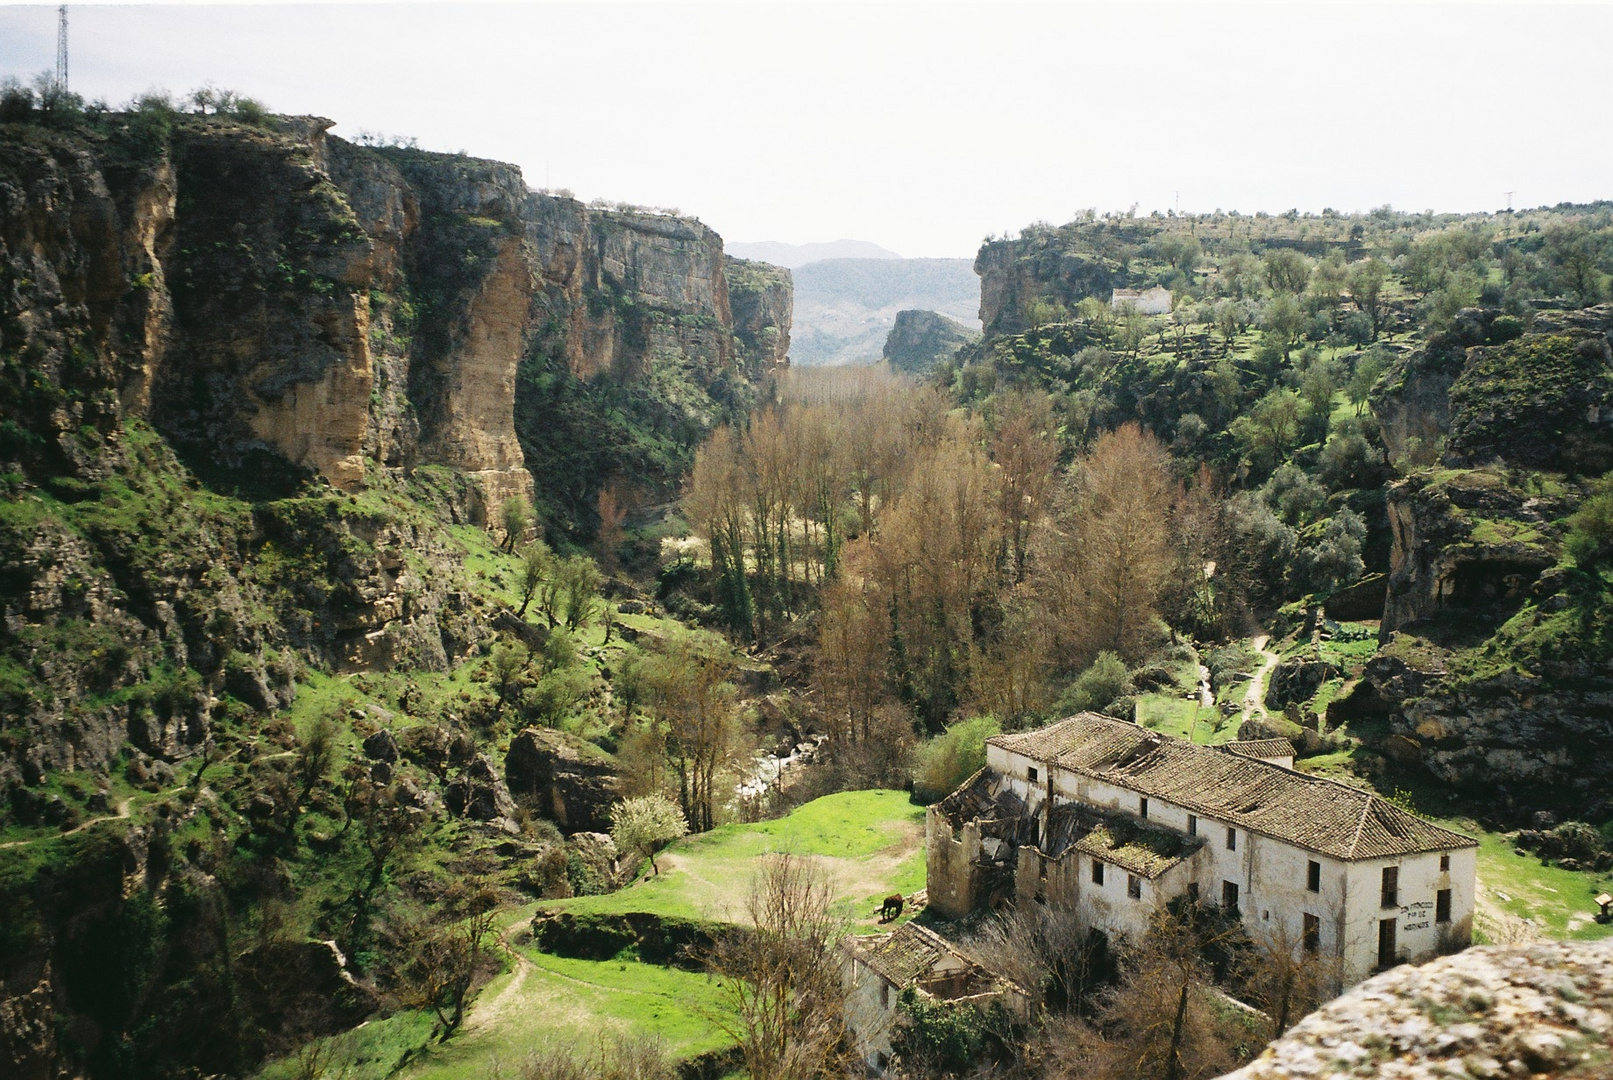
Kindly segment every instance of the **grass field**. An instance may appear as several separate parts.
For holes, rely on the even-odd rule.
[[[904,791],[871,790],[837,793],[803,805],[784,818],[752,824],[730,825],[678,842],[657,857],[662,873],[645,877],[614,893],[544,903],[546,908],[584,913],[647,911],[678,917],[743,921],[745,901],[758,856],[781,851],[813,858],[836,893],[838,911],[864,928],[876,926],[872,911],[883,897],[894,892],[911,893],[924,886],[923,808],[912,805]]]
[[[431,1042],[432,1016],[418,1011],[401,1012],[318,1044],[326,1055],[321,1074],[355,1080],[470,1080],[493,1076],[522,1080],[522,1064],[531,1053],[553,1042],[586,1051],[595,1041],[618,1032],[653,1037],[675,1058],[686,1058],[726,1046],[730,1041],[719,1025],[722,1007],[719,984],[705,974],[622,959],[591,961],[556,957],[523,943],[511,946],[510,965],[477,996],[462,1031],[444,1045]],[[875,790],[837,793],[803,805],[784,818],[752,824],[731,825],[678,842],[658,857],[663,872],[612,894],[523,906],[502,920],[507,938],[519,940],[519,928],[537,908],[592,912],[649,911],[671,916],[742,921],[746,894],[759,856],[783,851],[812,858],[833,886],[837,907],[859,933],[880,929],[873,908],[890,892],[910,893],[924,887],[923,808],[912,805],[904,791]],[[258,1080],[293,1080],[306,1058],[273,1063]]]
[[[1217,708],[1204,708],[1177,693],[1151,693],[1138,696],[1136,700],[1136,719],[1139,724],[1152,730],[1205,745],[1215,745],[1235,739],[1241,716],[1223,717]],[[1245,682],[1238,684],[1240,690],[1246,686]]]
[[[401,1012],[316,1044],[324,1055],[322,1076],[341,1076],[348,1080],[387,1080],[390,1076],[417,1080],[476,1080],[495,1076],[520,1080],[525,1058],[549,1044],[586,1049],[588,1042],[620,1033],[657,1039],[672,1057],[681,1059],[726,1046],[730,1041],[716,1021],[724,1012],[717,981],[704,974],[626,960],[590,961],[559,958],[528,947],[516,947],[509,968],[482,990],[461,1031],[446,1043],[432,1042],[433,1015],[419,1011]],[[259,1074],[259,1080],[292,1080],[308,1059],[301,1055],[271,1064]]]

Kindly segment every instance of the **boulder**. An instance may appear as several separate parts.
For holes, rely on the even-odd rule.
[[[620,797],[619,779],[613,760],[592,744],[564,733],[548,729],[526,728],[512,739],[505,763],[506,781],[515,800],[552,820],[567,832],[604,832],[609,828],[609,806]]]
[[[1401,765],[1412,766],[1420,764],[1422,760],[1422,745],[1414,738],[1399,734],[1389,734],[1383,747],[1385,754]]]
[[[491,760],[484,755],[477,755],[445,789],[444,801],[450,813],[493,825],[511,833],[519,831],[514,821],[516,807],[504,782],[499,776]]]
[[[475,755],[475,742],[465,733],[440,725],[427,724],[405,730],[398,737],[399,752],[409,761],[439,776],[445,776],[449,768],[467,766]]]
[[[396,762],[399,755],[397,740],[389,730],[383,729],[377,731],[366,738],[363,743],[363,749],[366,757],[373,761],[384,762],[390,764]]]
[[[1388,584],[1388,576],[1375,572],[1356,583],[1338,590],[1327,598],[1323,609],[1328,618],[1338,621],[1367,621],[1380,619],[1383,614]]]
[[[1267,707],[1280,709],[1310,700],[1325,681],[1343,674],[1334,664],[1317,659],[1291,658],[1280,662],[1272,673],[1265,700]]]
[[[1294,1077],[1354,1076],[1414,1080],[1455,1075],[1482,1077],[1605,1077],[1605,1046],[1613,1021],[1613,941],[1475,947],[1419,966],[1400,966],[1370,979],[1305,1018],[1248,1065],[1222,1080],[1287,1080]]]

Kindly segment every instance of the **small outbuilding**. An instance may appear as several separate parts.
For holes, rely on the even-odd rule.
[[[856,1041],[858,1053],[872,1074],[882,1075],[890,1063],[893,1035],[899,1022],[898,1003],[904,990],[937,1001],[983,1005],[998,1004],[1016,1016],[1024,1016],[1029,1007],[1029,995],[1014,982],[993,972],[959,945],[923,926],[910,922],[887,934],[849,937],[842,941],[847,1018]]]

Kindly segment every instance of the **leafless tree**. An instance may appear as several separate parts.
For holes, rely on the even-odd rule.
[[[1190,905],[1177,915],[1160,908],[1142,939],[1118,951],[1122,978],[1116,986],[1095,996],[1092,1018],[1064,1017],[1051,1020],[1030,1052],[1047,1080],[1207,1080],[1238,1067],[1243,1048],[1253,1050],[1252,1042],[1214,989],[1205,953],[1238,933],[1236,925]]]
[[[739,1043],[748,1075],[776,1080],[808,1080],[844,1074],[853,1058],[844,1017],[844,990],[835,945],[845,927],[831,911],[832,891],[811,862],[799,855],[770,855],[756,875],[747,902],[748,926],[736,929],[714,947],[708,966],[721,977],[722,1008],[711,1019]]]

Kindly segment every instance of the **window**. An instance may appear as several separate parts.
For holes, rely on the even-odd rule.
[[[1307,887],[1309,892],[1319,892],[1321,880],[1321,868],[1319,863],[1315,861],[1308,861],[1307,876]]]
[[[1436,892],[1436,907],[1435,920],[1437,924],[1447,924],[1451,922],[1451,889],[1441,889]]]
[[[1038,875],[1039,879],[1045,880],[1047,876],[1047,869],[1048,861],[1046,856],[1039,856]]]
[[[1450,871],[1450,854],[1441,854],[1439,867],[1440,873],[1446,873]]]
[[[1381,893],[1380,906],[1385,908],[1398,907],[1398,867],[1385,867],[1382,871]]]
[[[1028,781],[1035,782],[1038,780],[1039,773],[1037,767],[1032,766],[1027,769]]]
[[[1319,951],[1320,945],[1320,921],[1319,917],[1305,912],[1303,916],[1303,949],[1309,953],[1315,953]]]
[[[1147,797],[1141,797],[1139,813],[1142,818],[1147,819],[1149,810],[1149,801]]]
[[[1385,969],[1394,965],[1396,958],[1396,919],[1390,918],[1379,921],[1378,966]]]
[[[1141,880],[1135,875],[1128,874],[1127,887],[1128,897],[1135,900],[1141,899],[1142,891],[1142,885]]]
[[[1197,882],[1190,882],[1187,886],[1186,894],[1188,903],[1192,905],[1198,905],[1200,896],[1199,885]]]
[[[1094,860],[1092,865],[1091,878],[1093,883],[1100,886],[1104,884],[1104,865],[1101,861]]]
[[[1222,907],[1229,911],[1236,912],[1239,904],[1239,885],[1233,882],[1223,881]]]
[[[880,987],[881,993],[881,1008],[889,1010],[890,1006],[890,984],[887,982],[882,982]]]
[[[1237,851],[1237,837],[1236,830],[1229,827],[1226,832],[1226,849],[1230,851]]]
[[[1188,825],[1187,830],[1190,836],[1197,836],[1198,819],[1196,815],[1188,814]]]

